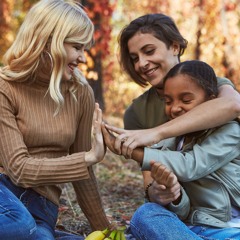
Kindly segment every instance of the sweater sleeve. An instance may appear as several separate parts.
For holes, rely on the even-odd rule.
[[[99,191],[97,183],[92,167],[90,167],[89,170],[90,178],[86,180],[77,181],[72,183],[75,191],[76,193],[78,203],[89,222],[93,230],[102,230],[110,226],[110,224],[106,216]]]
[[[24,187],[34,187],[46,185],[51,185],[74,181],[89,178],[89,175],[85,161],[85,152],[79,152],[69,155],[59,153],[57,158],[55,152],[53,157],[34,157],[29,154],[29,150],[24,141],[23,135],[19,129],[16,119],[17,118],[17,114],[14,101],[16,101],[12,96],[11,90],[5,82],[1,80],[0,91],[0,107],[1,111],[0,118],[0,130],[1,134],[0,143],[0,166],[2,165],[6,174],[7,174],[16,185]],[[92,115],[92,108],[90,113],[86,113],[88,116]],[[87,139],[88,143],[91,140]]]
[[[95,102],[94,95],[92,89],[88,84],[86,87],[87,91],[85,91],[85,96],[81,96],[81,103],[82,101],[81,108],[81,115],[78,123],[78,127],[74,142],[70,148],[70,154],[78,153],[84,151],[89,151],[91,148],[91,135],[92,127],[93,115],[95,106]]]
[[[150,161],[154,160],[161,163],[165,165],[175,173],[179,180],[183,182],[192,181],[198,179],[211,173],[215,171],[234,159],[239,156],[240,142],[240,129],[239,125],[235,120],[224,125],[216,130],[204,140],[199,144],[195,144],[191,150],[185,151],[172,151],[167,149],[165,150],[160,150],[145,148],[144,153],[144,158],[142,168],[142,170],[150,170]]]
[[[89,167],[88,169],[90,177],[88,179],[76,181],[72,182],[76,194],[77,200],[79,205],[89,222],[93,230],[102,230],[110,226],[110,224],[105,214],[100,195],[98,188],[97,182],[94,173],[93,168]],[[87,98],[83,105],[83,113],[79,124],[75,142],[71,148],[71,152],[75,153],[76,152],[80,152],[85,149],[90,150],[91,146],[91,136],[92,120],[94,108],[94,96],[91,88],[89,86],[89,93]],[[92,114],[85,114],[90,113]]]

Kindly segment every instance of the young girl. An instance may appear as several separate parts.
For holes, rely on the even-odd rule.
[[[94,107],[94,95],[86,80],[78,68],[78,64],[85,62],[84,50],[92,45],[94,27],[88,16],[78,4],[70,0],[40,0],[28,13],[22,25],[14,42],[4,56],[5,65],[0,72],[0,166],[4,170],[0,176],[0,238],[9,240],[46,239],[56,239],[55,226],[58,215],[58,207],[61,190],[60,184],[72,182],[75,191],[77,200],[93,229],[104,229],[110,225],[103,209],[94,174],[91,166],[103,159],[105,152],[101,131],[101,111],[96,104],[95,130],[93,146],[91,148],[91,132]],[[64,239],[84,239],[80,236],[65,236],[61,234]]]
[[[149,148],[141,149],[137,149],[133,151],[132,158],[141,164],[143,170],[152,170],[151,177],[163,188],[170,188],[174,185],[179,184],[182,186],[177,198],[174,199],[170,196],[163,196],[162,202],[159,204],[149,202],[140,207],[134,215],[131,221],[131,231],[137,239],[167,239],[189,240],[194,239],[240,239],[240,187],[239,182],[240,162],[240,127],[238,121],[231,121],[226,124],[216,128],[194,132],[175,138],[168,139],[153,146],[153,148],[159,148],[162,150]],[[165,105],[166,114],[171,121],[185,114],[204,102],[214,99],[217,95],[217,80],[213,69],[205,63],[200,61],[187,61],[176,65],[172,68],[163,80]],[[113,148],[107,140],[108,147]],[[151,196],[147,199],[151,202]],[[146,193],[148,197],[148,187]]]

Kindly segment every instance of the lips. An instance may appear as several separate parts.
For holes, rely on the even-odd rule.
[[[144,73],[146,76],[150,76],[160,67],[155,67],[155,68],[150,69],[144,72]]]
[[[67,65],[69,66],[67,67],[69,67],[71,71],[74,71],[74,67],[75,68],[79,65],[71,63]]]

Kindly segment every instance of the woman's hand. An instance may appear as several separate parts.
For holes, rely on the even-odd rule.
[[[106,128],[104,122],[102,125],[102,131],[104,138],[104,140],[108,148],[114,153],[118,155],[122,155],[123,156],[127,159],[132,159],[139,163],[140,164],[142,164],[144,153],[144,149],[139,147],[136,148],[132,150],[130,148],[129,150],[124,152],[122,149],[123,147],[124,141],[122,140],[120,148],[116,148],[116,145],[117,137],[116,137]],[[124,154],[125,152],[125,156]]]
[[[93,130],[92,149],[88,152],[86,152],[85,159],[86,162],[88,166],[92,165],[99,162],[104,158],[106,151],[106,147],[104,143],[103,137],[101,129],[102,121],[102,112],[100,108],[98,103],[95,104],[95,109],[93,119]]]
[[[121,153],[121,149],[115,149],[115,145],[116,137],[105,127],[105,123],[102,123],[102,131],[104,139],[104,141],[106,145],[109,149],[109,150],[118,155],[122,154]]]
[[[175,204],[176,203],[181,199],[181,186],[178,181],[176,175],[168,169],[163,165],[159,163],[152,162],[151,165],[151,176],[154,180],[152,186],[149,188],[148,193],[150,200],[163,206],[164,206],[172,202]]]
[[[128,156],[128,158],[131,158],[131,155],[134,149],[141,146],[150,146],[162,140],[158,131],[155,130],[155,128],[143,130],[127,130],[120,128],[119,128],[105,124],[105,127],[109,130],[117,134],[115,141],[114,148],[117,153],[126,156]]]

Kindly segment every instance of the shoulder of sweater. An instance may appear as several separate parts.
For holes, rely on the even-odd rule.
[[[91,86],[88,84],[80,84],[77,89],[77,91],[76,91],[78,96],[80,97],[81,96],[94,96],[93,90]]]
[[[4,80],[0,77],[0,85],[3,86],[7,86],[8,82]]]
[[[6,92],[10,91],[10,88],[11,82],[4,80],[1,78],[0,79],[0,91],[2,91]]]

